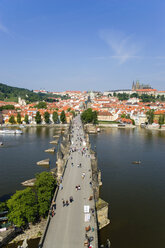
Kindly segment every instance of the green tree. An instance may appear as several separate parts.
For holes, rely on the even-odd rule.
[[[92,110],[93,109],[89,108],[83,112],[81,116],[83,123],[91,123],[93,120],[93,115]]]
[[[129,94],[124,93],[121,93],[117,94],[117,96],[120,101],[127,100],[129,99]]]
[[[17,115],[17,123],[21,124],[21,114],[19,112]]]
[[[164,119],[165,121],[164,116],[163,114],[159,116],[159,121],[158,119],[159,127],[160,129],[161,127],[164,123]]]
[[[139,97],[138,93],[132,93],[130,96],[130,98],[139,98]]]
[[[135,125],[135,120],[133,119],[131,119],[132,123],[132,125]]]
[[[27,114],[26,113],[24,120],[26,124],[29,124],[29,119]]]
[[[4,105],[6,106],[1,106],[0,109],[0,111],[5,110],[14,110],[15,109],[14,105]]]
[[[143,103],[144,102],[155,102],[155,96],[152,95],[142,94],[140,97]]]
[[[58,114],[55,110],[53,113],[53,117],[51,118],[53,118],[53,122],[56,123],[58,123]]]
[[[36,179],[35,186],[37,193],[39,208],[39,214],[44,217],[46,216],[49,210],[52,198],[54,193],[56,182],[54,178],[50,172],[43,172],[37,175],[36,174]]]
[[[46,111],[44,114],[44,118],[46,123],[49,124],[50,120],[50,116],[49,112]]]
[[[81,115],[82,122],[85,123],[90,123],[97,124],[98,123],[97,112],[98,111],[92,111],[91,107],[90,109],[89,107],[88,109],[84,111]]]
[[[70,112],[71,110],[71,108],[69,108],[68,107],[67,112]]]
[[[46,102],[39,102],[35,107],[39,109],[46,109],[47,107],[47,106]]]
[[[149,124],[152,124],[154,120],[154,110],[152,109],[146,112],[147,119]]]
[[[93,124],[98,124],[98,120],[97,111],[93,111]]]
[[[39,124],[41,123],[41,115],[39,111],[37,111],[35,118],[36,123]]]
[[[16,226],[20,227],[25,225],[26,223],[35,221],[38,215],[38,207],[35,192],[30,188],[26,188],[26,189],[18,191],[7,201],[7,207],[9,208],[9,212],[8,217],[9,221],[13,222]]]
[[[124,112],[122,115],[121,113],[121,118],[126,118],[126,114]]]
[[[66,116],[64,110],[61,112],[60,119],[63,124],[66,123]]]
[[[9,123],[14,124],[15,122],[15,120],[14,115],[11,115],[9,119]]]
[[[161,95],[160,98],[161,101],[165,101],[165,96],[163,95]]]
[[[0,202],[0,212],[6,211],[7,209],[7,207],[6,202]]]

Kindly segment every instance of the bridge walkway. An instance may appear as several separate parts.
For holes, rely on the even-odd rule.
[[[73,131],[74,129],[72,140],[71,149],[76,148],[76,151],[71,153],[67,165],[64,176],[62,180],[63,189],[59,191],[56,200],[56,208],[54,217],[51,219],[44,243],[43,248],[83,248],[86,238],[86,234],[85,227],[90,226],[91,230],[87,233],[88,237],[92,237],[95,239],[89,244],[93,245],[90,247],[96,248],[98,247],[96,218],[95,211],[93,216],[90,209],[90,219],[89,222],[85,222],[84,205],[90,206],[90,208],[95,209],[95,203],[93,198],[89,200],[90,196],[93,196],[93,190],[90,184],[91,180],[91,164],[90,155],[88,150],[86,150],[86,154],[82,155],[82,149],[86,147],[83,129],[81,123],[80,117],[78,115],[75,119],[73,126]],[[73,202],[68,204],[70,206],[63,206],[62,200],[68,200],[71,195],[73,198]],[[76,186],[80,185],[81,190],[76,190]],[[76,138],[79,137],[83,139],[82,142]],[[85,175],[84,180],[82,177],[83,172]],[[76,166],[81,164],[81,167]],[[86,217],[89,217],[87,214]]]

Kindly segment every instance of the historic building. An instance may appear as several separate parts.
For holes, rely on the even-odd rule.
[[[135,84],[133,80],[132,88],[132,92],[133,91],[141,89],[152,89],[152,87],[148,84],[140,84],[139,81],[138,82],[137,80]]]

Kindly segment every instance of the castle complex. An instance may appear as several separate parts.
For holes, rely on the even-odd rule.
[[[135,84],[133,80],[132,89],[134,91],[140,89],[152,89],[152,87],[148,84],[140,84],[139,81],[135,81],[137,82]]]

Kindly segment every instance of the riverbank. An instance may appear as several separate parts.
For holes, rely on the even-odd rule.
[[[163,131],[165,131],[165,127],[164,126],[160,128],[159,129],[159,124],[158,126],[148,125],[145,127],[145,129],[150,130]]]
[[[101,128],[132,128],[130,129],[135,128],[137,127],[134,125],[128,124],[130,125],[126,124],[123,125],[119,124],[98,124],[98,127]]]
[[[64,124],[58,123],[60,124],[1,124],[0,127],[18,127],[22,128],[27,127],[55,127],[66,128],[70,125],[68,124]]]
[[[15,242],[23,241],[26,237],[29,241],[29,239],[33,239],[40,238],[42,235],[43,234],[47,219],[40,219],[42,220],[38,223],[34,224],[34,225],[30,223],[29,226],[30,227],[22,232],[24,233],[19,234],[10,242],[8,243],[10,244],[17,243]]]

